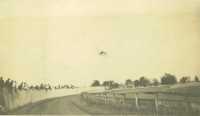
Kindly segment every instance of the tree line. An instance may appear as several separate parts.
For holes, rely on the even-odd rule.
[[[171,85],[179,83],[187,83],[192,81],[195,82],[200,82],[200,80],[198,76],[196,76],[195,75],[194,80],[190,80],[192,79],[188,76],[185,76],[181,77],[178,81],[177,78],[175,75],[169,73],[165,73],[160,79],[160,82],[159,80],[155,78],[151,80],[144,76],[140,77],[141,78],[134,80],[130,79],[124,80],[126,81],[122,84],[119,84],[119,83],[112,81],[114,80],[105,81],[104,80],[101,84],[99,80],[94,80],[92,84],[91,85],[92,87],[103,86],[109,88],[107,89],[119,88],[119,87],[124,85],[125,86],[129,88],[130,87],[143,87],[150,86],[167,85]]]
[[[9,90],[9,91],[16,90],[14,91],[21,90],[45,90],[60,89],[72,89],[77,87],[71,84],[69,86],[68,84],[60,85],[61,84],[54,86],[48,83],[40,83],[33,85],[31,85],[25,82],[21,82],[19,83],[16,81],[9,78],[8,78],[5,80],[1,75],[0,78],[0,92],[2,92],[3,88],[5,88]]]

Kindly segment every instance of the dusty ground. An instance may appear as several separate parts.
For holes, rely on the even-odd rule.
[[[27,105],[17,109],[7,114],[76,114],[87,115],[88,113],[80,109],[75,105],[73,103],[74,100],[79,99],[79,96],[77,95],[71,95],[73,96],[69,96],[58,98],[50,99],[41,101],[36,103],[30,104]]]
[[[116,109],[104,106],[99,105],[91,104],[86,103],[85,101],[81,99],[80,95],[70,95],[72,96],[68,96],[59,98],[50,99],[41,101],[36,103],[30,104],[14,110],[8,113],[9,114],[21,115],[24,114],[57,114],[76,115],[98,115],[113,114],[119,114],[119,115],[124,114],[126,114],[119,109]]]
[[[63,115],[93,115],[91,116],[98,115],[120,115],[143,116],[151,116],[155,114],[145,112],[143,112],[147,110],[141,111],[134,111],[134,109],[131,109],[131,113],[130,110],[118,107],[114,107],[106,105],[97,104],[91,103],[86,102],[85,100],[81,99],[80,95],[72,95],[70,96],[63,97],[57,98],[49,99],[41,101],[36,103],[30,104],[27,105],[10,112],[8,114],[20,115],[29,114],[33,114],[33,115],[37,114],[41,114],[46,115],[44,114]],[[164,116],[166,115],[162,115],[160,116]]]

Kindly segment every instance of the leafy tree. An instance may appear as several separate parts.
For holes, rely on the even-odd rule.
[[[118,88],[119,86],[119,84],[111,80],[109,81],[104,81],[102,85],[107,89],[109,89]]]
[[[199,77],[197,76],[195,76],[195,80],[194,78],[195,82],[200,82]]]
[[[125,84],[127,87],[133,83],[131,79],[127,79],[125,82]]]
[[[3,88],[4,84],[4,82],[3,77],[0,77],[0,89]]]
[[[152,85],[157,86],[159,85],[159,81],[157,79],[153,79]]]
[[[111,84],[114,82],[112,81],[104,81],[102,85],[107,89],[111,89]]]
[[[102,85],[105,86],[109,86],[110,82],[108,81],[104,81]]]
[[[190,81],[190,77],[184,76],[178,81],[181,83],[185,83]]]
[[[113,84],[112,82],[111,88],[118,88],[119,87],[119,83],[114,82]]]
[[[164,73],[166,74],[162,77],[161,78],[161,84],[176,84],[177,82],[177,80],[175,76],[171,74],[167,73]]]
[[[140,84],[139,80],[135,80],[134,83],[135,88],[136,87],[140,86]]]
[[[94,81],[91,86],[94,87],[100,86],[100,82],[98,80],[94,80]]]
[[[143,76],[144,77],[140,77],[139,82],[141,87],[142,86],[144,87],[150,85],[150,80]]]

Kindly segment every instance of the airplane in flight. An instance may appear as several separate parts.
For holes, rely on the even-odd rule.
[[[105,51],[101,51],[100,50],[99,55],[103,56],[107,55],[107,52]]]

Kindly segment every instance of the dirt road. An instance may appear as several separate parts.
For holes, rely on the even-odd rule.
[[[110,106],[94,104],[85,102],[86,101],[82,99],[80,95],[73,95],[64,97],[49,99],[45,100],[35,103],[29,104],[15,110],[8,113],[6,114],[17,115],[28,115],[26,114],[35,115],[44,115],[48,114],[53,115],[93,115],[127,115],[127,111],[122,111],[125,109],[115,108]],[[130,114],[133,116],[138,116],[134,113]]]
[[[75,101],[78,99],[78,95],[72,95],[74,96],[69,96],[58,98],[51,99],[38,102],[38,103],[29,104],[20,108],[16,109],[16,110],[9,113],[7,114],[60,114],[77,115],[88,115],[88,113],[82,110],[73,103]]]

